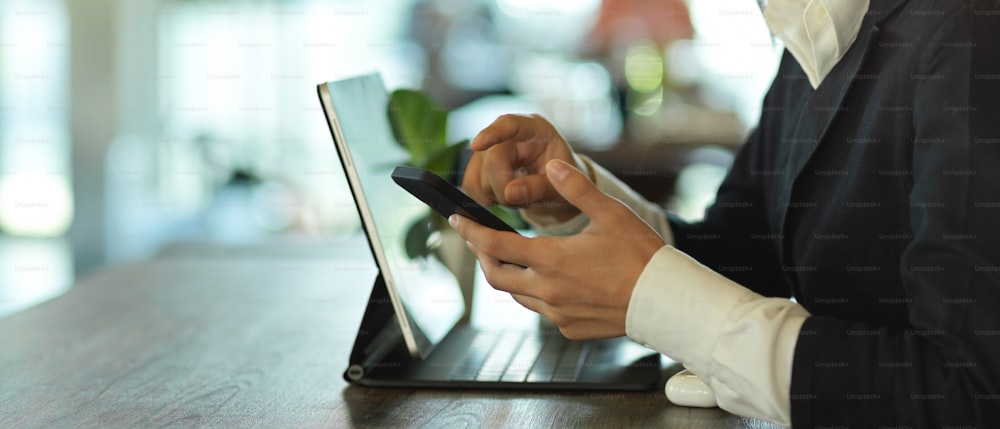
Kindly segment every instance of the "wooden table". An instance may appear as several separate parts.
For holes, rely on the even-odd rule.
[[[167,257],[133,265],[106,269],[81,281],[65,295],[31,309],[0,319],[0,427],[159,427],[163,426],[254,427],[532,427],[575,426],[598,427],[652,426],[678,428],[745,428],[772,427],[767,423],[736,417],[718,409],[692,409],[670,405],[661,391],[646,393],[578,393],[389,389],[348,386],[341,378],[375,270],[366,248],[353,241],[339,249],[316,253],[317,257],[268,257],[266,252],[236,252],[239,257]]]

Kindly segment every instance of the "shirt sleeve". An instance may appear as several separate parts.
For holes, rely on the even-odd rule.
[[[634,340],[682,363],[713,389],[720,407],[735,414],[772,421],[787,426],[791,423],[790,390],[792,361],[800,329],[809,314],[802,306],[784,298],[766,298],[720,275],[670,246],[664,246],[651,259],[640,276],[631,296],[626,322],[626,334]]]
[[[667,244],[673,244],[673,238],[669,222],[663,209],[656,204],[647,200],[618,179],[613,174],[583,155],[578,155],[591,171],[596,185],[601,191],[625,204],[656,231]],[[581,213],[575,217],[561,223],[552,218],[534,216],[522,209],[519,214],[541,235],[554,236],[563,236],[577,234],[589,225],[589,218]]]

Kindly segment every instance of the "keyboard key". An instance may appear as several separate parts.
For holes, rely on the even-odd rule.
[[[570,342],[560,358],[558,365],[552,379],[553,382],[568,382],[575,381],[578,376],[590,344],[577,342]]]
[[[476,377],[476,381],[499,381],[505,370],[521,343],[525,336],[525,332],[509,332],[504,334],[497,343],[483,365]]]
[[[499,338],[499,334],[495,332],[490,332],[478,332],[476,337],[470,344],[469,349],[461,361],[455,368],[450,375],[451,380],[474,380]]]
[[[559,335],[512,331],[500,333],[487,331],[478,333],[471,343],[466,354],[451,373],[451,380],[496,381],[518,383],[572,382],[578,378],[590,344],[570,341]]]
[[[507,382],[524,382],[538,357],[543,345],[542,339],[535,335],[532,335],[525,339],[507,367],[500,381]]]
[[[543,348],[525,381],[529,382],[549,382],[554,374],[561,355],[568,342],[563,337],[559,336],[548,335],[544,337],[545,340]]]

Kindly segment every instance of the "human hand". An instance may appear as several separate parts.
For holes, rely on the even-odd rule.
[[[494,288],[511,293],[514,299],[525,307],[539,313],[553,321],[568,339],[606,338],[624,335],[627,309],[635,284],[649,260],[665,244],[661,237],[624,204],[600,191],[583,173],[559,159],[546,163],[545,172],[557,194],[591,218],[591,224],[579,234],[567,237],[524,237],[514,233],[494,230],[457,215],[448,218],[450,223],[467,242],[479,261],[488,281]]]
[[[482,131],[471,142],[470,147],[474,152],[467,165],[462,184],[463,189],[475,200],[486,207],[498,204],[524,209],[534,216],[553,216],[559,221],[565,221],[581,213],[556,192],[546,175],[545,166],[548,161],[555,159],[565,161],[584,171],[586,167],[551,123],[539,115],[503,115]]]

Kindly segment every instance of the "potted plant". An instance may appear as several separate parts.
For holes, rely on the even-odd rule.
[[[456,143],[447,143],[447,129],[448,111],[419,90],[399,89],[391,94],[387,112],[396,140],[411,155],[407,165],[428,170],[456,185],[462,180],[458,171],[462,153],[470,142],[466,139]],[[436,257],[454,273],[460,284],[465,300],[467,318],[472,304],[472,289],[475,277],[475,260],[466,247],[463,239],[451,229],[446,220],[428,207],[426,215],[409,227],[405,242],[407,256],[411,258]],[[524,227],[524,222],[516,213],[500,206],[494,206],[489,209],[504,221],[516,228]]]

